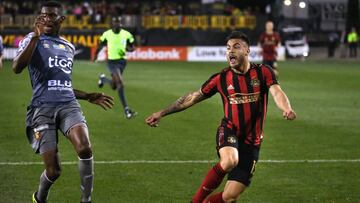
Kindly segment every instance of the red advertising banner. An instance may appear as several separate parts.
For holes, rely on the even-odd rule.
[[[133,52],[128,52],[127,54],[127,58],[128,60],[137,61],[187,61],[187,46],[181,47],[159,46],[154,47],[152,46],[144,46],[142,47],[137,47],[135,51]]]

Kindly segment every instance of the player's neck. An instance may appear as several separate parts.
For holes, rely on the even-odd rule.
[[[266,30],[266,34],[273,34],[275,32],[272,30]]]
[[[112,31],[116,34],[120,33],[121,29],[122,28],[116,29],[112,28]]]
[[[230,68],[233,69],[235,73],[241,74],[245,74],[250,68],[250,63],[249,61],[245,61],[243,64],[235,67]]]

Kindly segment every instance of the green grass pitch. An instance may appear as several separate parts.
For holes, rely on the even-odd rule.
[[[113,109],[106,111],[97,106],[81,101],[82,108],[88,122],[95,160],[104,162],[95,164],[95,182],[93,196],[93,202],[97,203],[188,202],[199,185],[206,172],[215,163],[169,163],[168,160],[216,160],[215,141],[215,131],[222,116],[221,98],[217,95],[183,112],[165,117],[157,128],[151,128],[145,125],[144,120],[149,114],[166,106],[184,94],[198,89],[205,80],[227,64],[221,63],[158,62],[129,62],[124,74],[128,103],[140,114],[133,120],[126,120],[116,93],[107,86],[98,90],[97,83],[98,75],[103,72],[108,73],[104,64],[85,61],[76,61],[73,70],[73,87],[88,91],[102,91],[115,97],[116,104]],[[298,115],[298,119],[292,122],[285,121],[270,96],[268,115],[265,126],[265,137],[252,185],[241,196],[239,202],[269,203],[310,202],[360,202],[360,63],[334,60],[326,61],[294,61],[280,62],[280,82]],[[5,67],[0,72],[1,109],[0,114],[0,202],[15,203],[30,202],[32,193],[37,189],[39,177],[43,169],[42,164],[10,165],[17,162],[41,162],[41,157],[34,154],[26,139],[24,132],[26,107],[31,99],[30,83],[27,71],[19,75],[12,74],[10,62],[5,62]],[[78,202],[80,197],[79,179],[76,163],[62,165],[62,174],[50,192],[49,203]],[[60,135],[59,148],[62,162],[77,162],[77,157],[69,141]],[[108,163],[116,160],[159,160],[165,163]],[[305,160],[326,160],[323,162],[306,162]],[[268,160],[284,160],[281,164]]]

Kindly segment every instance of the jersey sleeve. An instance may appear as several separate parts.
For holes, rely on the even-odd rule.
[[[263,77],[266,83],[267,88],[271,88],[269,87],[275,84],[279,84],[279,83],[276,78],[275,74],[272,68],[266,65],[262,65],[261,72],[262,70]]]
[[[107,32],[104,32],[99,39],[102,43],[103,42],[106,40],[107,36]]]
[[[201,90],[201,91],[205,97],[210,97],[217,93],[218,91],[217,86],[218,82],[219,84],[220,74],[215,74],[212,76],[202,85]]]
[[[128,31],[127,37],[127,41],[130,43],[134,43],[135,40],[133,35],[129,32]]]
[[[35,33],[32,32],[30,33],[23,38],[19,43],[19,46],[17,50],[16,55],[19,55],[25,48],[30,42],[32,37],[33,37]]]

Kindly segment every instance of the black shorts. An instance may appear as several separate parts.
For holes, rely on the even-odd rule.
[[[108,60],[108,66],[107,66],[109,71],[110,71],[111,74],[116,74],[120,73],[122,76],[124,69],[125,71],[125,69],[127,62],[125,59],[118,59],[116,60]]]
[[[216,147],[219,156],[219,150],[223,147],[228,146],[236,148],[238,150],[239,160],[238,164],[233,170],[228,173],[228,180],[232,180],[237,181],[247,186],[249,186],[251,182],[251,179],[255,171],[255,166],[258,160],[260,146],[255,146],[246,144],[238,141],[238,138],[235,131],[225,126],[220,126],[217,131],[216,140]]]

